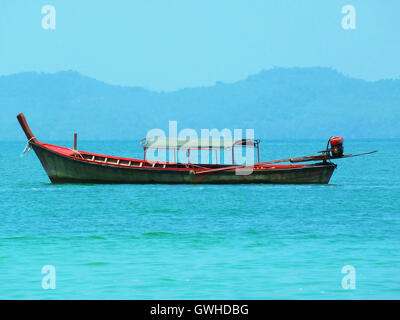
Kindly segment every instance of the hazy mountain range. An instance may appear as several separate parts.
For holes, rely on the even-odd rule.
[[[172,92],[156,92],[137,87],[123,87],[104,83],[72,71],[60,72],[52,74],[34,73],[23,73],[0,77],[0,105],[1,111],[0,140],[19,140],[25,138],[16,120],[17,113],[24,112],[33,131],[40,141],[72,139],[73,132],[78,132],[80,139],[111,139],[126,140],[145,137],[148,130],[154,128],[168,129],[168,120],[178,120],[178,129],[225,128],[254,128],[256,137],[277,139],[284,138],[327,138],[332,135],[342,135],[348,138],[400,138],[400,80],[384,80],[369,82],[348,77],[328,68],[275,68],[250,76],[246,79],[232,83],[217,83],[213,86],[184,89]]]

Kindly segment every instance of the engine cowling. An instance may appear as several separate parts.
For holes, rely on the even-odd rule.
[[[343,143],[343,137],[340,137],[334,136],[329,139],[330,147],[331,157],[334,158],[342,157],[343,155],[344,150]]]

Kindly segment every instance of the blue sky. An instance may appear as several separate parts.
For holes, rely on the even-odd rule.
[[[392,0],[320,0],[316,1],[306,0],[240,0],[148,0],[144,1],[112,0],[0,0],[0,74],[4,75],[27,71],[52,72],[71,69],[108,83],[133,86],[142,86],[150,89],[167,91],[187,87],[212,85],[217,81],[232,82],[242,79],[261,70],[275,67],[291,67],[324,66],[331,67],[351,76],[368,80],[375,80],[383,78],[398,78],[400,74],[400,1]],[[56,30],[44,30],[41,25],[42,16],[41,9],[46,3],[56,7]],[[356,30],[344,30],[341,26],[342,15],[341,10],[345,4],[352,4],[356,10]]]

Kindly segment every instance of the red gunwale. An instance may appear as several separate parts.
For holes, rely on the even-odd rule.
[[[164,162],[145,160],[112,156],[93,153],[75,150],[68,148],[35,141],[30,143],[40,146],[52,152],[74,160],[91,163],[116,167],[152,170],[150,169],[158,170],[189,171],[193,170],[192,164],[169,162]],[[277,170],[308,167],[313,165],[295,165],[291,164],[287,165],[262,165],[255,163],[253,168],[256,170]],[[142,166],[111,163],[82,158],[81,156],[91,156],[110,159],[142,163]],[[160,167],[146,166],[146,164],[157,164],[166,165],[166,167]],[[233,168],[229,170],[248,170],[245,168]],[[210,169],[208,169],[195,168],[199,171],[206,171]],[[185,168],[179,168],[178,165],[185,165]],[[205,166],[208,164],[199,164],[199,166]],[[228,167],[232,167],[232,165],[225,165]]]

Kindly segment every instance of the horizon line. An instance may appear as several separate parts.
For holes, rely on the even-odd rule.
[[[322,140],[326,141],[328,138],[267,138],[269,139],[263,138],[259,138],[261,142],[266,141],[276,141],[274,142],[281,141],[317,141]],[[79,141],[90,142],[110,142],[114,141],[124,142],[135,141],[139,141],[144,138],[135,138],[130,140],[128,139],[79,139]],[[400,140],[400,137],[363,137],[357,138],[345,137],[346,140],[354,141],[355,140]],[[74,139],[49,139],[45,142],[69,142]],[[0,143],[3,142],[22,142],[27,141],[27,139],[7,140],[0,139]]]

